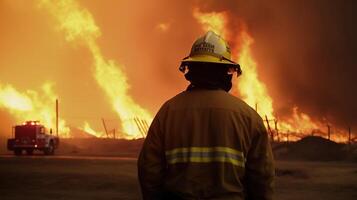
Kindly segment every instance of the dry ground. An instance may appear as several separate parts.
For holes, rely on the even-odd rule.
[[[139,189],[137,181],[136,170],[136,161],[131,159],[76,157],[54,157],[36,156],[34,157],[0,157],[0,199],[4,200],[13,199],[74,199],[79,200],[83,199],[87,200],[92,199],[121,199],[126,200],[133,199],[140,199]],[[357,163],[319,162],[305,162],[286,161],[282,162],[277,162],[276,200],[299,200],[303,199],[322,200],[353,200],[357,199]]]
[[[303,199],[310,200],[357,200],[357,163],[331,162],[318,162],[296,161],[277,161],[277,168],[276,191],[276,200],[299,200]]]

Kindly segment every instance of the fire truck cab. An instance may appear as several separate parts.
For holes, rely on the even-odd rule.
[[[35,150],[43,151],[45,155],[53,155],[56,149],[59,145],[59,138],[52,135],[52,129],[48,135],[46,132],[46,128],[42,125],[41,125],[39,121],[27,121],[21,125],[13,126],[13,138],[8,140],[7,147],[9,151],[14,151],[14,155],[21,155],[23,151],[26,151],[27,155],[32,155]]]

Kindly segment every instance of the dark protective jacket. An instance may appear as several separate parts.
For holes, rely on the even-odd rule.
[[[138,174],[144,200],[174,199],[201,199],[268,200],[272,199],[274,174],[273,157],[266,129],[260,116],[244,102],[222,90],[193,89],[183,92],[165,103],[158,112],[151,125],[140,154],[138,162]]]

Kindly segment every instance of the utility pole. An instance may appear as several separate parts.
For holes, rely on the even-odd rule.
[[[56,100],[56,134],[58,138],[59,134],[58,131],[59,119],[58,121],[59,115],[59,104],[58,106],[59,102],[57,98]]]
[[[331,132],[331,127],[328,123],[327,125],[328,131],[328,140],[330,140]]]
[[[351,128],[349,125],[348,130],[348,142],[349,146],[351,146],[352,140]]]

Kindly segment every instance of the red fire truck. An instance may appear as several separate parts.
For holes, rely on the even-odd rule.
[[[13,127],[13,138],[8,140],[7,146],[8,150],[13,151],[15,155],[21,155],[24,150],[29,155],[33,154],[34,150],[38,150],[43,151],[45,155],[53,155],[56,149],[59,145],[59,138],[52,135],[52,130],[50,130],[50,134],[46,134],[46,128],[37,121],[28,121],[20,125],[16,125],[18,126]]]

